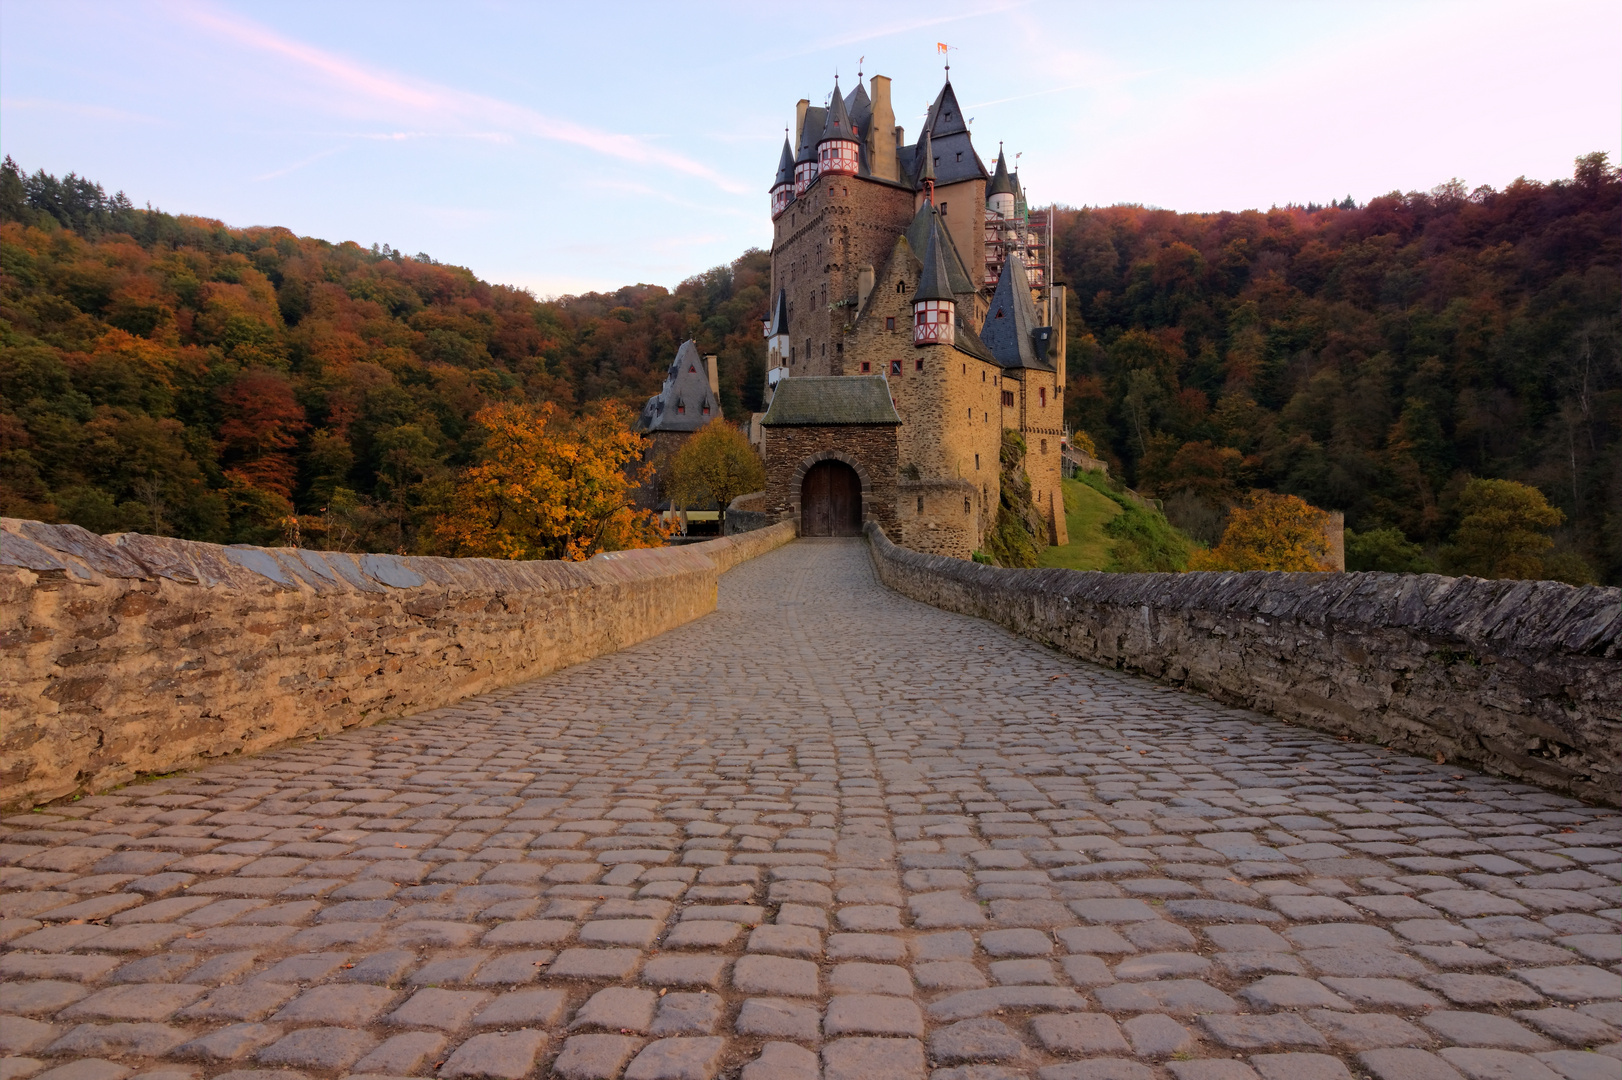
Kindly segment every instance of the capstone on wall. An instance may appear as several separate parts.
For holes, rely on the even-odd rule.
[[[293,737],[326,733],[439,706],[538,676],[641,641],[714,610],[719,573],[794,538],[792,522],[693,546],[605,554],[583,563],[423,558],[213,545],[127,533],[104,538],[76,527],[0,518],[0,805],[26,804],[121,783],[140,773],[169,771],[207,758],[261,750]]]
[[[868,530],[875,567],[884,584],[913,599],[990,621],[1083,659],[1169,681],[1228,703],[1413,753],[1463,762],[1610,805],[1622,805],[1622,590],[1604,587],[1376,573],[1258,573],[1116,574],[1062,570],[1008,570],[896,548],[882,533]]]

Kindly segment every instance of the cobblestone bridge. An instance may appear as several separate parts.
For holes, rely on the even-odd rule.
[[[1622,1037],[1622,817],[1534,789],[1329,738],[1062,657],[986,624],[918,605],[879,587],[861,541],[801,541],[726,574],[716,614],[629,650],[463,705],[8,818],[0,839],[0,1080],[386,1076],[825,1080],[1283,1080],[1480,1078],[1618,1080]]]

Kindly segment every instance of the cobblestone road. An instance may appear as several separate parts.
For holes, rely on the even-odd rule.
[[[1485,1078],[1615,1080],[1622,1075],[1622,817],[1531,788],[1318,735],[1056,655],[989,625],[902,600],[875,583],[861,542],[800,542],[728,573],[715,615],[632,649],[460,706],[5,819],[0,849],[0,1080],[386,1076],[825,1080],[1257,1080]]]

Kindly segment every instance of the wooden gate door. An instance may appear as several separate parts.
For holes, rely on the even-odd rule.
[[[801,513],[801,531],[803,536],[855,536],[861,533],[862,515],[860,479],[853,468],[842,462],[829,460],[817,463],[807,473],[802,484]]]

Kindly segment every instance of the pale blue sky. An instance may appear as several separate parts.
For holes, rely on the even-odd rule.
[[[644,281],[668,285],[770,240],[767,191],[796,99],[823,103],[837,70],[848,92],[858,68],[893,77],[897,118],[911,136],[942,80],[936,41],[952,44],[953,80],[988,165],[1001,141],[1022,154],[1022,176],[1033,201],[1089,205],[1136,202],[1183,210],[1239,209],[1426,188],[1458,176],[1470,186],[1569,176],[1575,155],[1605,149],[1617,160],[1622,118],[1622,8],[1615,0],[1181,3],[1071,3],[551,4],[464,0],[454,3],[3,0],[0,4],[0,147],[27,170],[76,171],[167,210],[216,216],[233,225],[274,224],[326,239],[385,243],[470,267],[482,277],[552,294]]]

